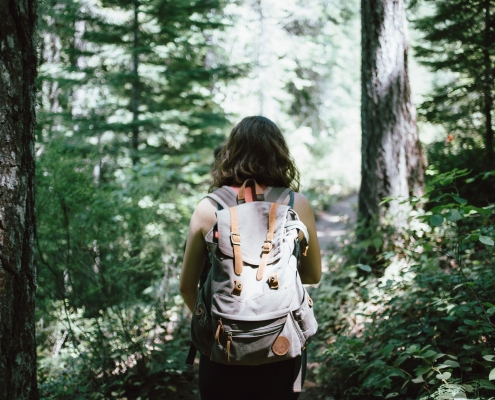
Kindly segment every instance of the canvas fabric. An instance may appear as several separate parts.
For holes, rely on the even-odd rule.
[[[312,301],[302,284],[297,268],[300,249],[299,232],[302,232],[304,246],[309,244],[308,231],[291,206],[282,204],[287,195],[293,196],[291,189],[269,187],[252,202],[239,201],[237,193],[225,185],[206,196],[218,203],[217,221],[205,238],[211,264],[211,268],[198,296],[191,324],[191,337],[195,348],[215,362],[230,365],[260,365],[300,357],[301,353],[317,330]],[[294,391],[301,390],[295,379]],[[294,374],[300,375],[300,362]]]

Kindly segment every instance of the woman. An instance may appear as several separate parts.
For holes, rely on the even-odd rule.
[[[261,116],[246,117],[234,127],[228,139],[216,158],[212,169],[213,187],[229,186],[237,192],[246,179],[253,178],[264,189],[269,186],[290,187],[296,192],[294,198],[294,209],[308,229],[310,245],[306,257],[301,257],[298,269],[303,284],[317,284],[321,277],[321,260],[313,211],[307,198],[299,193],[299,174],[281,132],[273,122]],[[257,366],[242,366],[224,365],[210,361],[208,357],[200,356],[199,383],[202,400],[243,399],[253,400],[258,399],[297,399],[298,393],[292,393],[292,382],[294,375],[294,360],[288,360]],[[180,276],[180,291],[188,308],[193,312],[198,294],[198,283],[204,263],[205,236],[216,222],[217,203],[205,197],[197,206],[191,219],[182,269]],[[253,193],[247,190],[246,201],[252,200]],[[289,204],[288,195],[283,204]]]

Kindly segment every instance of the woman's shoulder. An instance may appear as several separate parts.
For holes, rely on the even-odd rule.
[[[217,204],[211,199],[207,197],[205,197],[198,203],[194,211],[193,216],[202,219],[211,219],[208,217],[214,216],[217,210]]]
[[[310,205],[309,201],[306,196],[299,192],[294,192],[294,197],[295,201],[300,202],[298,203]]]
[[[314,212],[310,203],[310,202],[307,197],[302,194],[298,192],[294,192],[294,209],[299,215],[302,219],[309,217],[310,215],[313,216]]]
[[[205,197],[198,203],[195,209],[191,219],[191,225],[199,229],[205,234],[212,227],[216,220],[216,215],[217,207],[213,200]]]

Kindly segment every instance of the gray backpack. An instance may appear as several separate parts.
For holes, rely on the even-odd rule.
[[[313,312],[313,303],[302,284],[297,269],[300,252],[299,232],[303,233],[303,244],[307,251],[308,239],[307,229],[293,209],[293,191],[287,188],[269,187],[264,192],[254,180],[248,180],[241,186],[238,196],[230,187],[224,186],[206,196],[218,203],[217,221],[205,238],[210,257],[211,267],[205,283],[200,290],[193,315],[191,327],[192,341],[197,350],[215,362],[233,365],[258,365],[296,358],[294,391],[301,391],[301,354],[318,327]],[[254,184],[257,201],[245,203],[246,184]],[[291,199],[289,205],[281,204],[288,194]]]

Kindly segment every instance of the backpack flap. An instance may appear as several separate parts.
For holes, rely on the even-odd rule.
[[[240,245],[243,262],[255,266],[260,264],[263,248],[268,231],[268,225],[270,208],[272,203],[267,202],[257,201],[244,204],[237,206],[237,222],[239,237],[234,238],[234,241],[240,241]],[[234,248],[231,236],[231,213],[229,209],[217,211],[218,247],[224,255],[233,258],[234,256]],[[276,211],[276,218],[271,251],[267,263],[270,264],[281,258],[281,247],[284,237],[284,229],[287,218],[289,207],[284,205],[279,205]]]

